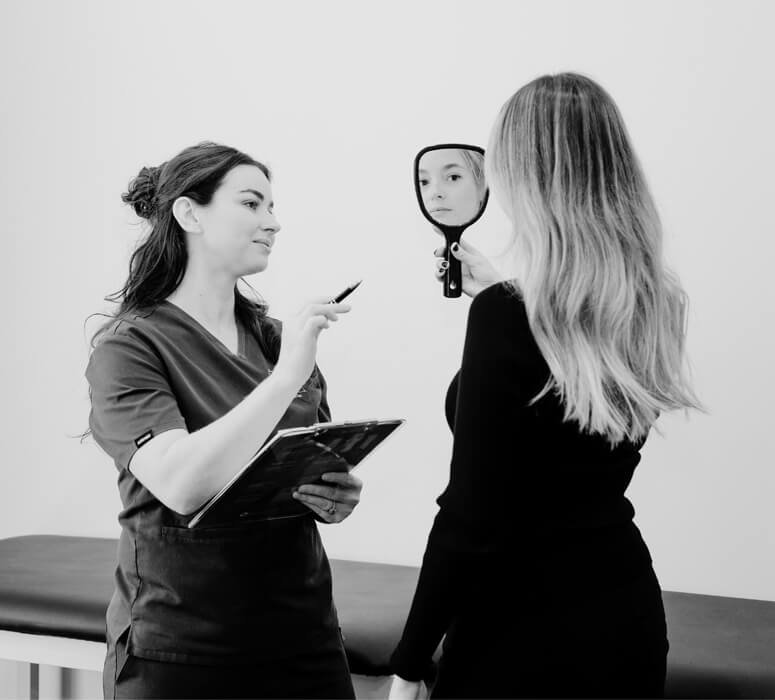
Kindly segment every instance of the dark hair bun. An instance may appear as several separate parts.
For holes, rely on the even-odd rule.
[[[130,182],[127,192],[123,193],[121,197],[123,202],[131,205],[138,216],[145,219],[151,219],[156,212],[157,202],[157,190],[161,167],[143,167],[135,178]]]

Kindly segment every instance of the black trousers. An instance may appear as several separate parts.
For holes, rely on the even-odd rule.
[[[651,571],[636,579],[590,590],[574,590],[572,580],[565,586],[534,594],[533,600],[512,600],[517,609],[509,610],[508,603],[496,609],[489,600],[467,611],[452,627],[446,638],[432,698],[663,698],[668,646],[665,618],[660,589],[655,574]]]
[[[324,698],[339,698],[354,699],[355,695],[341,638],[337,635],[314,651],[285,659],[257,659],[254,664],[239,666],[209,666],[163,662],[139,658],[126,653],[126,639],[119,639],[115,647],[109,649],[103,674],[103,690],[105,698]]]

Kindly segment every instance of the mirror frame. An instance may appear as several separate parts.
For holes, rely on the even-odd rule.
[[[452,255],[450,248],[452,244],[459,243],[464,231],[481,217],[485,210],[489,199],[490,189],[485,181],[486,188],[480,210],[474,218],[462,225],[451,225],[438,222],[431,217],[425,206],[420,189],[419,174],[419,164],[423,155],[430,151],[450,149],[463,149],[475,151],[484,156],[485,152],[482,147],[468,144],[449,143],[427,146],[418,152],[414,160],[413,175],[415,194],[423,216],[437,229],[438,229],[446,240],[444,258],[448,265],[443,278],[443,295],[448,298],[456,298],[461,296],[462,290],[462,273],[460,261]]]
[[[480,219],[487,206],[491,189],[487,186],[479,213],[470,221],[462,225],[450,225],[438,222],[431,217],[424,204],[420,189],[419,178],[419,164],[420,160],[425,153],[436,150],[455,149],[473,150],[484,156],[485,151],[482,147],[468,144],[452,143],[447,143],[428,146],[419,151],[414,160],[413,171],[414,188],[417,200],[423,215],[430,223],[439,228],[446,233],[448,230],[451,235],[456,235],[458,241],[464,230]]]

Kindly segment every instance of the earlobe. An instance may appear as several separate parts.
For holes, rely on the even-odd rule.
[[[201,233],[202,229],[195,208],[194,202],[189,197],[178,197],[173,204],[172,209],[173,216],[184,231],[188,233]]]

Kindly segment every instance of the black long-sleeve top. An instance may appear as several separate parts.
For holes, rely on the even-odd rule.
[[[575,422],[564,422],[564,410],[556,394],[551,391],[531,406],[530,401],[544,386],[551,373],[534,340],[521,297],[505,284],[497,284],[477,294],[470,307],[461,369],[451,384],[446,403],[447,418],[454,436],[449,484],[437,501],[439,509],[429,536],[415,595],[401,640],[390,659],[393,672],[409,681],[424,678],[437,645],[455,618],[486,605],[493,614],[493,625],[498,626],[498,613],[528,605],[541,605],[541,593],[570,583],[577,590],[609,583],[650,565],[650,555],[632,522],[634,510],[624,494],[640,457],[640,444],[624,442],[612,449],[602,435],[583,434]]]

